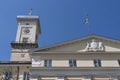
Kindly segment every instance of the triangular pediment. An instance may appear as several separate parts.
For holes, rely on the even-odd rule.
[[[62,42],[57,44],[51,45],[44,47],[31,50],[33,52],[82,52],[91,51],[89,52],[93,51],[97,51],[101,52],[99,51],[106,52],[119,52],[120,50],[120,41],[115,39],[105,37],[96,35],[91,35],[83,37],[68,41]]]

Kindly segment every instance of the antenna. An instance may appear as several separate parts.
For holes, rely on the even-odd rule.
[[[32,7],[29,12],[29,16],[33,15],[32,14]]]

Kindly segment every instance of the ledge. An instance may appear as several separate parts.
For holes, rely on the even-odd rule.
[[[30,42],[28,43],[16,42],[11,42],[11,47],[15,49],[18,48],[16,49],[21,49],[34,48],[38,48],[38,43],[34,43]]]
[[[0,61],[0,65],[5,64],[31,64],[31,61]]]

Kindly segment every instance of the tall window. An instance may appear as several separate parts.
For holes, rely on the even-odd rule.
[[[22,41],[23,43],[27,43],[28,42],[28,38],[24,37]]]
[[[44,66],[47,67],[52,67],[52,60],[50,59],[45,59],[44,62]]]
[[[95,67],[101,67],[101,60],[99,59],[94,59],[94,63]]]
[[[29,72],[24,72],[23,79],[24,80],[30,80],[29,77]]]
[[[6,72],[5,73],[5,79],[3,80],[11,80],[12,76],[12,72],[8,72],[10,71]]]
[[[118,59],[118,63],[120,67],[120,59]]]
[[[69,66],[72,67],[76,67],[76,60],[74,59],[70,59],[69,62]]]

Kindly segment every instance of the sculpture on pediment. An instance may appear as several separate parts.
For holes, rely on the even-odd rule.
[[[93,39],[89,42],[87,42],[86,49],[88,51],[103,51],[104,49],[103,43],[102,42],[98,42],[94,39]]]
[[[98,47],[98,46],[97,42],[93,39],[90,45],[90,49],[94,51],[96,51]]]
[[[90,47],[90,43],[88,42],[87,41],[86,49],[88,50]]]
[[[103,44],[104,43],[100,42],[98,44],[98,49],[103,51],[104,49]]]

